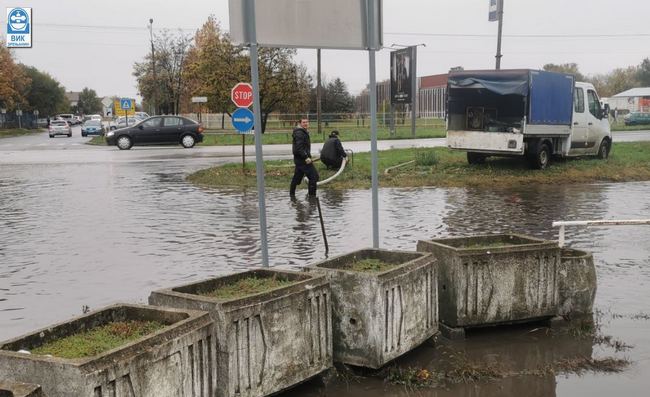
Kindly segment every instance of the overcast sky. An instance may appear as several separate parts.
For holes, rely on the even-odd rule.
[[[6,7],[22,6],[33,8],[33,48],[13,51],[17,60],[50,73],[69,90],[79,91],[86,86],[95,89],[99,95],[136,96],[137,88],[132,72],[134,62],[139,61],[150,51],[148,20],[153,17],[155,31],[165,28],[192,34],[212,13],[228,29],[228,0],[187,0],[183,1],[159,0],[105,1],[93,0],[0,0],[3,35],[6,31]],[[637,64],[650,55],[650,0],[505,0],[503,52],[502,68],[539,68],[546,63],[577,62],[584,74],[605,73],[615,68]],[[487,21],[489,0],[384,0],[384,45],[388,47],[394,43],[404,45],[427,44],[418,51],[418,76],[445,73],[450,67],[460,65],[467,69],[494,68],[497,23]],[[354,95],[364,88],[368,80],[368,52],[323,50],[323,72],[328,78],[342,77]],[[377,55],[377,79],[387,79],[389,74],[388,48]],[[300,50],[297,59],[316,74],[316,50]]]

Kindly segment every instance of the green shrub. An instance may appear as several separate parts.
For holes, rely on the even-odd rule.
[[[434,150],[420,150],[415,152],[415,161],[418,166],[433,166],[437,164],[439,160]]]

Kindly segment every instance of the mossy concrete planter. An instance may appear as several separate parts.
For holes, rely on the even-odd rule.
[[[550,317],[558,315],[558,271],[560,264],[560,250],[557,243],[525,236],[504,234],[440,239],[418,242],[417,251],[432,253],[439,263],[439,294],[440,322],[449,327],[463,328],[524,321]]]
[[[223,397],[255,397],[273,394],[302,382],[332,367],[331,301],[329,285],[323,276],[287,271],[259,269],[152,292],[149,299],[150,304],[209,311],[214,322],[216,347],[218,354],[218,375],[220,382],[217,395]],[[225,300],[198,295],[252,276],[257,277],[275,277],[296,282],[285,286],[253,295]]]
[[[0,347],[0,378],[41,385],[46,397],[68,397],[72,396],[113,397],[131,396],[136,397],[185,396],[211,395],[215,389],[216,379],[213,372],[216,356],[212,347],[211,322],[208,313],[126,304],[121,304],[107,307],[2,343]],[[44,344],[82,331],[113,322],[131,320],[157,321],[166,325],[163,329],[112,350],[88,358],[70,359],[18,353],[18,350],[31,350]]]
[[[364,249],[311,265],[304,269],[310,272],[318,272],[326,274],[331,283],[333,310],[334,361],[376,369],[423,343],[437,332],[437,295],[436,270],[431,255],[413,252],[392,251],[375,249]],[[375,259],[396,265],[383,272],[359,272],[348,269],[354,262],[365,259]]]
[[[596,271],[592,254],[587,252],[568,248],[562,248],[561,253],[561,263],[558,274],[559,304],[559,314],[565,316],[577,316],[588,315],[592,313],[597,286],[597,282]]]
[[[44,397],[40,386],[38,385],[30,384],[19,382],[0,381],[0,397]]]

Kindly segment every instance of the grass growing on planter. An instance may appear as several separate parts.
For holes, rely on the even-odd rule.
[[[164,328],[164,324],[154,321],[125,321],[121,322],[115,322],[77,333],[45,344],[33,350],[32,353],[39,355],[51,355],[56,357],[70,359],[88,357],[96,355],[123,345]]]
[[[260,277],[252,276],[237,280],[231,284],[221,286],[214,290],[203,292],[198,295],[221,299],[233,299],[264,292],[274,289],[290,285],[294,281],[285,280],[275,277]]]
[[[390,269],[398,265],[396,264],[387,263],[377,259],[365,259],[356,261],[351,264],[348,269],[353,271],[360,272],[382,272]]]

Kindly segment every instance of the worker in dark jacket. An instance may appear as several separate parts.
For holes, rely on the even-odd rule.
[[[295,167],[294,174],[290,186],[290,196],[295,197],[296,188],[301,182],[305,175],[308,179],[308,192],[309,196],[316,196],[317,184],[319,177],[318,173],[313,164],[310,151],[311,147],[309,132],[308,133],[309,121],[307,118],[303,118],[297,127],[293,130],[292,139],[292,149]]]
[[[339,131],[333,130],[330,134],[328,139],[323,146],[320,156],[320,160],[330,169],[334,169],[338,170],[341,166],[343,158],[347,157],[346,153],[339,138]]]

